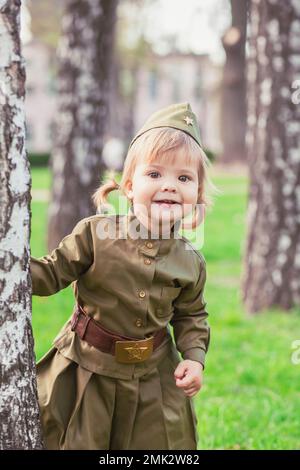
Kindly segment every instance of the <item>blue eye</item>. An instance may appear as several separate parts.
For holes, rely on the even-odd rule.
[[[191,180],[192,179],[188,176],[186,175],[182,175],[178,178],[183,178],[181,177],[186,178],[187,178],[187,180]],[[182,182],[186,182],[186,179],[185,181]]]

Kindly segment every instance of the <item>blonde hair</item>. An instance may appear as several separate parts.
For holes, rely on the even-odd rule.
[[[187,164],[196,161],[198,166],[198,195],[197,204],[204,204],[204,207],[210,209],[213,204],[213,200],[212,195],[220,192],[212,182],[208,175],[208,170],[211,164],[206,154],[193,138],[186,133],[180,130],[168,127],[162,127],[148,130],[136,139],[128,150],[125,161],[121,180],[119,185],[113,177],[98,188],[92,196],[93,201],[97,209],[108,203],[107,197],[111,191],[118,189],[132,202],[128,197],[126,193],[126,186],[129,181],[132,181],[136,166],[140,163],[152,163],[159,160],[166,159],[169,163],[173,163],[177,159],[175,150],[183,148]],[[198,214],[194,213],[191,224],[191,228],[195,228],[198,224]]]

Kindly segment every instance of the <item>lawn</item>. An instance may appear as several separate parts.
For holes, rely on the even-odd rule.
[[[193,399],[196,406],[200,442],[199,449],[300,449],[300,365],[293,364],[291,360],[293,340],[300,339],[300,310],[295,308],[290,314],[275,310],[252,316],[247,315],[243,307],[239,288],[242,271],[242,251],[246,232],[245,221],[247,188],[248,182],[246,176],[216,173],[213,182],[224,192],[216,200],[213,210],[207,214],[205,225],[205,242],[202,250],[207,262],[206,300],[211,328],[211,344],[207,357],[203,388]],[[33,297],[33,327],[37,360],[50,348],[51,342],[71,313],[73,302],[73,290],[69,287],[50,297]],[[51,177],[46,169],[32,169],[33,187],[31,253],[37,257],[46,254],[46,237],[47,203],[38,200],[41,191],[49,189]]]

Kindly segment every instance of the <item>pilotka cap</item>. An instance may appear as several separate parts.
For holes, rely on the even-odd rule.
[[[173,104],[154,113],[149,117],[142,128],[138,132],[132,140],[129,146],[130,147],[137,138],[149,130],[154,128],[165,127],[169,127],[181,130],[191,136],[199,145],[202,148],[199,126],[198,125],[196,116],[192,110],[190,105],[187,101],[183,103]]]

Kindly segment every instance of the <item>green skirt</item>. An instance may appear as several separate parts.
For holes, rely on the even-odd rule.
[[[175,385],[174,372],[181,359],[174,345],[171,350],[152,370],[141,377],[127,380],[97,374],[86,369],[66,358],[53,346],[37,364],[37,375],[38,395],[44,439],[46,449],[54,449],[67,450],[71,449],[102,450],[184,450],[196,450],[198,441],[197,422],[193,399],[186,396],[182,389]]]

